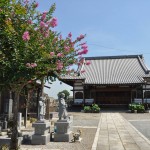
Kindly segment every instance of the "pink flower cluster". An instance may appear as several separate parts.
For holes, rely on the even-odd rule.
[[[34,6],[35,8],[39,6],[39,3],[37,1]]]
[[[80,41],[81,41],[85,36],[81,34],[78,38],[77,36],[77,40]]]
[[[64,56],[63,53],[59,53],[58,52],[57,57],[63,57]]]
[[[27,24],[32,24],[33,23],[32,20],[29,19],[27,22],[29,23]]]
[[[40,22],[40,27],[43,28],[47,28],[49,26],[43,21]]]
[[[69,52],[70,51],[70,47],[69,46],[65,46],[64,48],[66,52]]]
[[[26,31],[24,32],[22,37],[24,41],[29,41],[30,40],[30,36],[28,31]]]
[[[57,63],[57,70],[61,70],[63,67],[63,63],[59,61]]]
[[[78,55],[87,54],[88,52],[88,48],[87,50],[88,46],[85,44],[81,46],[82,50],[83,51],[78,52]]]
[[[86,65],[90,65],[91,63],[91,61],[86,61]]]
[[[35,63],[28,63],[26,64],[27,68],[33,68],[37,67],[37,64]]]
[[[46,18],[47,12],[43,12],[41,19],[41,21],[44,21]]]
[[[76,63],[80,66],[83,64],[80,62]]]
[[[56,54],[54,52],[50,52],[50,56],[52,57]]]
[[[53,27],[57,26],[57,19],[56,18],[52,18],[52,19],[46,22],[45,19],[46,21],[47,12],[43,12],[42,17],[41,15],[40,28],[41,33],[44,37],[48,37],[49,35],[49,27]]]
[[[85,70],[82,70],[81,73],[85,73]]]
[[[82,49],[87,49],[88,47],[86,44],[86,43],[82,45],[81,46]]]
[[[49,35],[49,29],[47,24],[43,21],[41,21],[40,24],[40,29],[41,33],[44,37],[48,37]]]
[[[72,33],[70,32],[68,35],[69,39],[70,38],[72,37]]]
[[[55,17],[51,19],[49,23],[51,27],[54,27],[58,25],[57,17],[56,19]]]

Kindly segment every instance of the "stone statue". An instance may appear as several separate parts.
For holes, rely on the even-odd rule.
[[[66,108],[65,99],[64,101],[65,94],[63,93],[61,93],[59,97],[59,112],[58,117],[59,115],[59,120],[66,119],[67,119],[68,115]]]
[[[40,97],[39,104],[39,119],[40,121],[44,120],[46,108],[45,102],[45,98],[44,97]]]

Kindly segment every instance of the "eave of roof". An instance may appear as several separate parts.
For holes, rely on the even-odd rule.
[[[139,55],[125,55],[111,56],[101,56],[89,57],[85,57],[82,59],[89,60],[94,60],[99,59],[97,60],[108,59],[117,59],[130,58],[136,58],[141,57],[139,58],[143,59],[143,55],[141,54]]]

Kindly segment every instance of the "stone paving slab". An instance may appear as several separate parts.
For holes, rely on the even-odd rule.
[[[126,120],[118,113],[103,113],[101,114],[100,125],[99,136],[96,150],[150,150],[150,141],[146,138],[137,130]]]

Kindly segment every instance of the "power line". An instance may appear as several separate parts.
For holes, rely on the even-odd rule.
[[[88,43],[88,45],[92,45],[102,47],[106,49],[109,49],[121,51],[125,51],[135,53],[135,51],[125,49],[115,48],[105,46],[98,44],[92,44]],[[136,52],[136,53],[149,54],[150,54],[150,53],[148,53]]]

